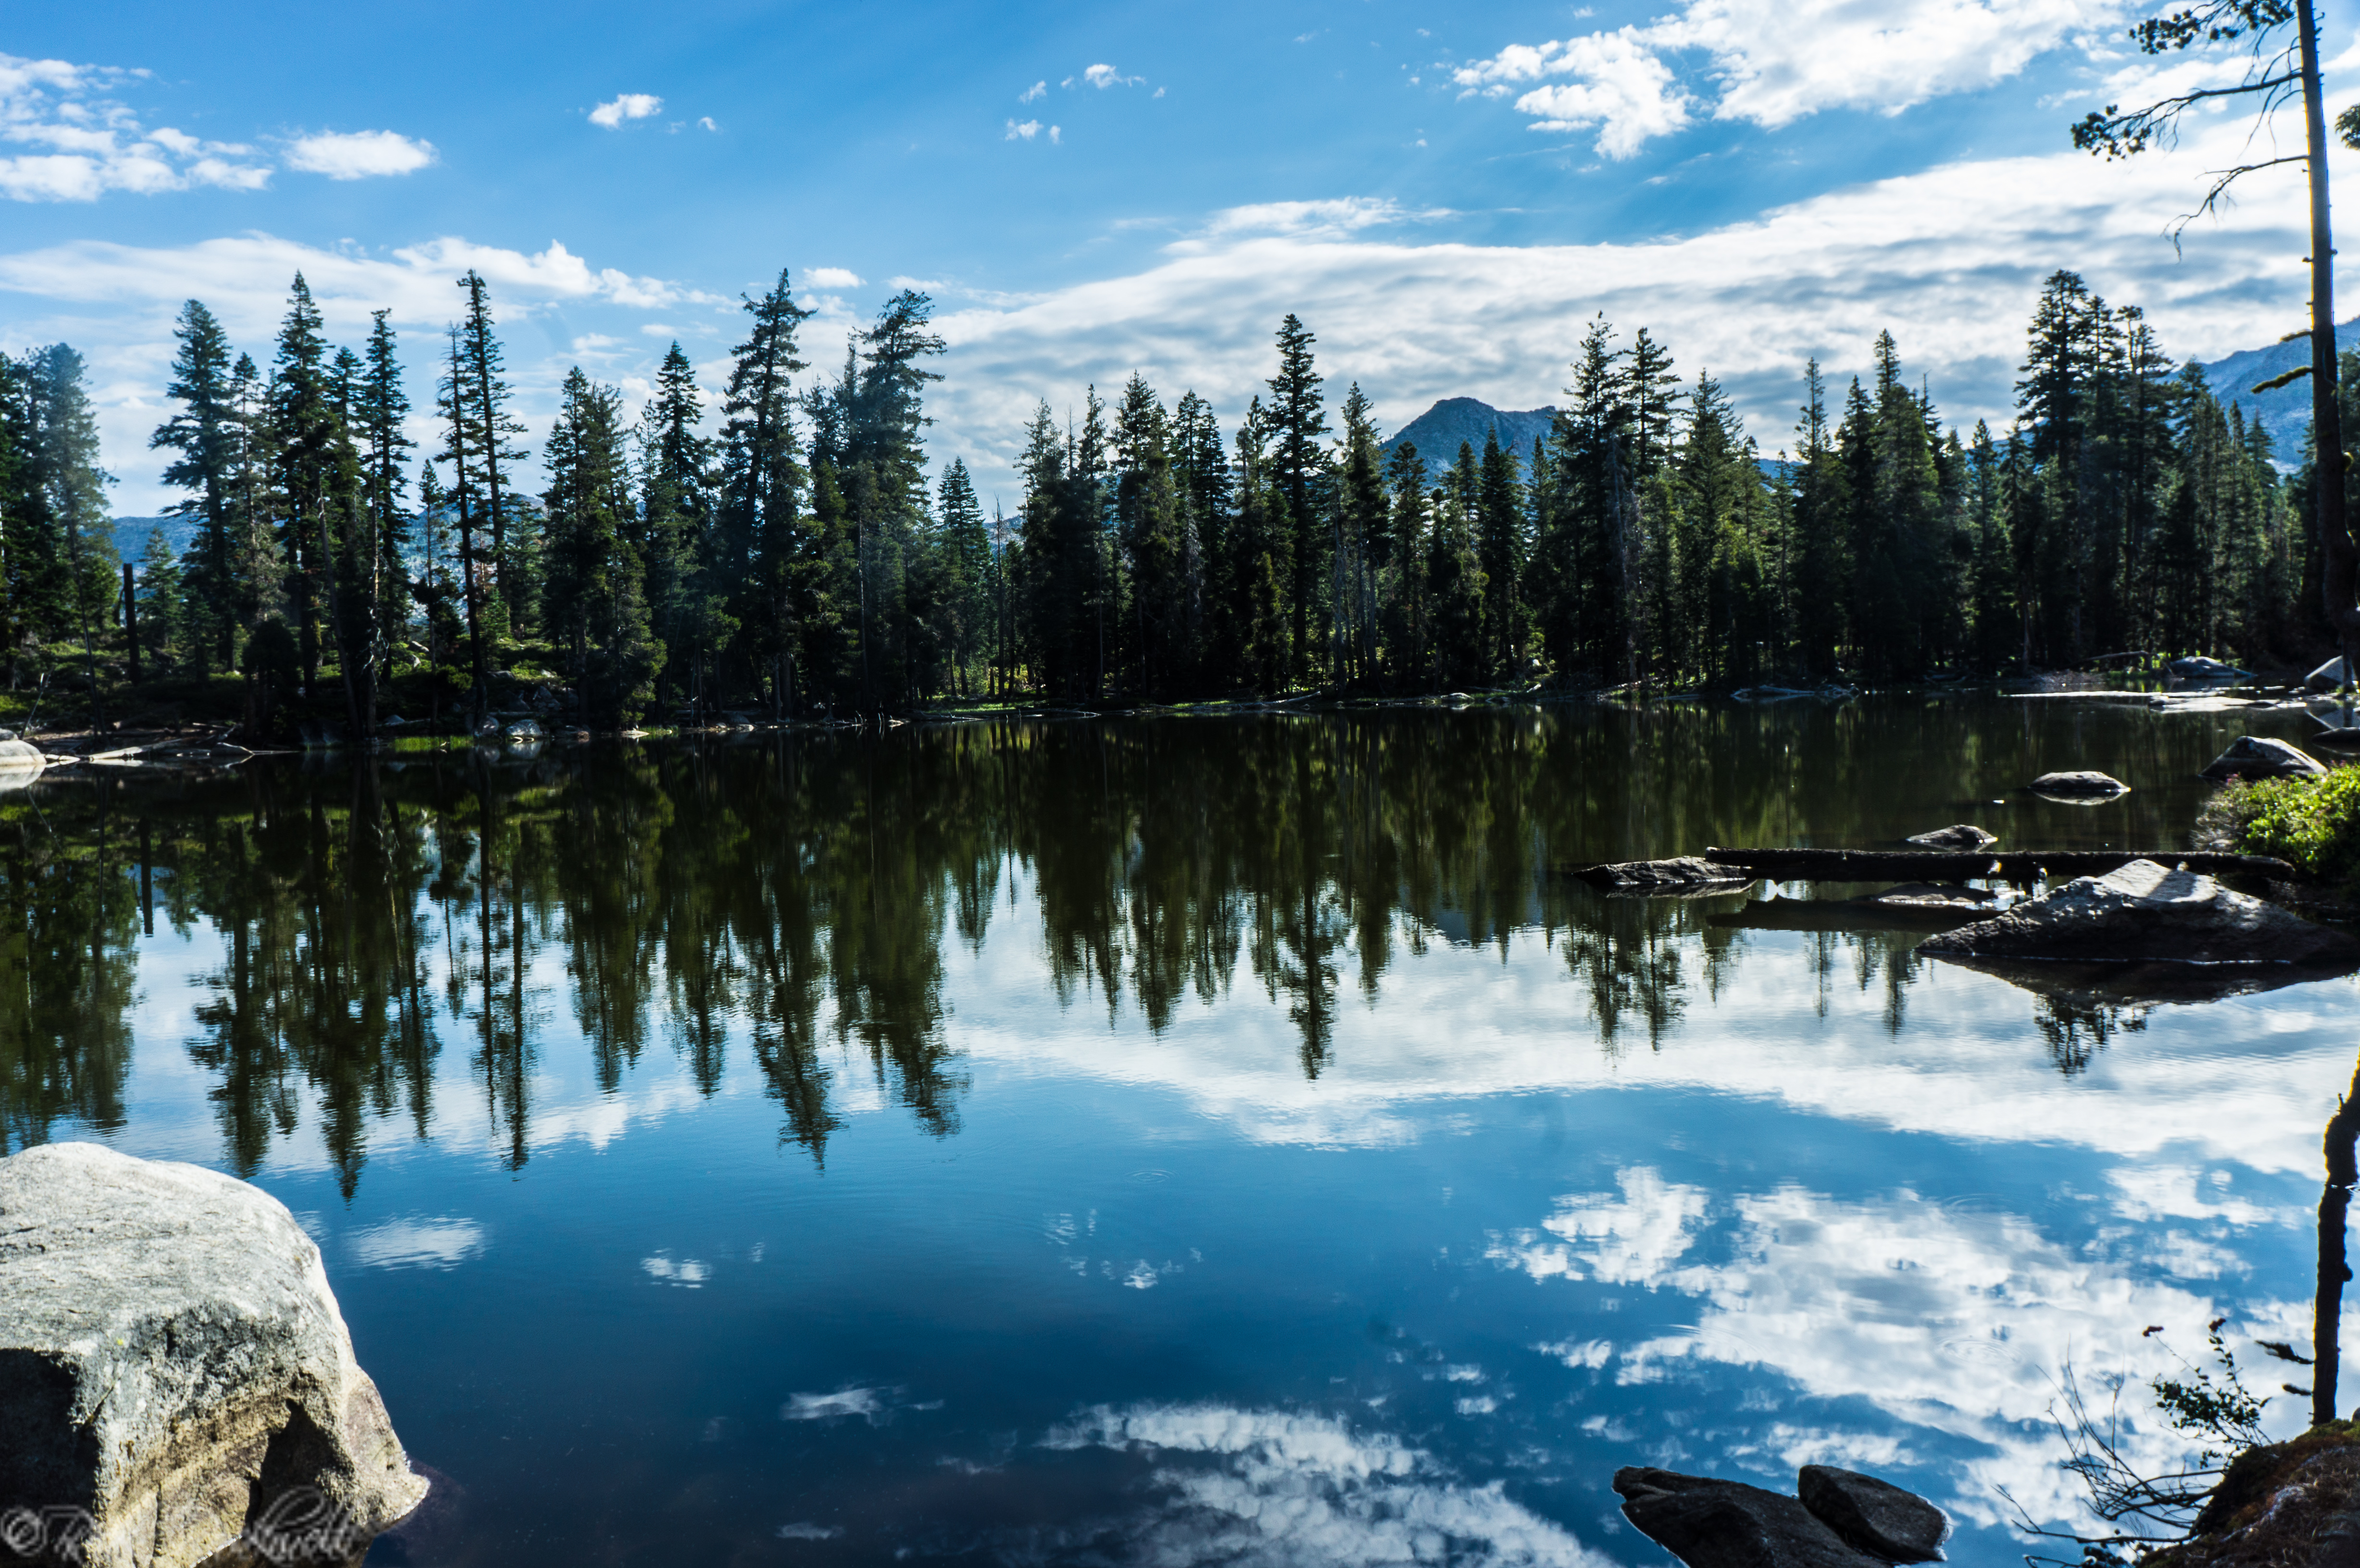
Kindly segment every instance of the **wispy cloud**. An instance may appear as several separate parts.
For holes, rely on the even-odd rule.
[[[88,201],[112,191],[151,194],[204,186],[249,191],[268,184],[271,170],[248,145],[204,140],[166,126],[150,131],[113,93],[145,78],[146,72],[0,54],[0,143],[41,149],[0,158],[0,196],[25,201]]]
[[[1047,84],[1044,79],[1036,82],[1018,98],[1020,103],[1031,103],[1044,97],[1047,92]]]
[[[862,287],[866,280],[853,270],[836,267],[818,267],[806,269],[803,275],[803,280],[813,287],[827,289],[847,289]]]
[[[1509,48],[1452,71],[1453,81],[1469,93],[1502,97],[1532,83],[1514,102],[1542,133],[1599,127],[1598,152],[1611,158],[1628,158],[1648,141],[1690,124],[1692,109],[1709,108],[1712,117],[1775,128],[1826,109],[1864,107],[1893,114],[1935,97],[1980,91],[2014,77],[2038,57],[2068,43],[2085,44],[2125,14],[2119,0],[1905,0],[1866,10],[1851,0],[1801,0],[1775,9],[1744,0],[1688,0],[1678,12],[1651,24]],[[1675,61],[1701,56],[1686,83]]]
[[[1043,129],[1043,123],[1036,119],[1020,123],[1011,118],[1006,122],[1005,140],[1021,140],[1031,141]]]
[[[387,130],[347,133],[322,133],[297,137],[289,144],[286,161],[290,168],[343,180],[411,173],[434,162],[438,154],[432,144]]]
[[[615,99],[599,103],[591,111],[588,117],[593,125],[610,129],[617,128],[627,122],[652,117],[661,112],[664,100],[659,95],[634,93],[618,94]]]
[[[1121,74],[1113,65],[1101,63],[1089,65],[1082,73],[1083,79],[1088,85],[1100,90],[1120,85],[1133,85],[1143,84],[1145,78],[1134,75],[1129,76]]]

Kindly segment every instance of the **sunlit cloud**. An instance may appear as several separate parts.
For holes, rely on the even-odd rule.
[[[0,196],[21,201],[91,201],[110,191],[151,195],[202,186],[250,191],[267,185],[271,171],[249,146],[201,139],[167,126],[149,131],[115,93],[144,79],[146,72],[0,54],[0,143],[40,149],[0,158]]]
[[[649,118],[658,114],[662,108],[663,99],[654,94],[628,93],[596,105],[589,114],[590,123],[607,129],[618,128],[627,122]]]
[[[297,137],[288,146],[287,161],[290,168],[342,180],[410,173],[435,161],[437,150],[429,143],[410,138],[389,130],[347,133],[324,133]]]

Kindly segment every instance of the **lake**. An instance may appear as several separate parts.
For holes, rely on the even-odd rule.
[[[2250,1339],[2308,1340],[2321,1130],[2360,1048],[2360,991],[2346,978],[2189,1007],[2045,996],[1914,955],[1912,932],[1765,929],[1753,893],[1686,901],[1603,897],[1565,867],[1727,844],[1876,845],[1965,820],[2021,848],[2185,845],[2206,761],[2241,732],[2300,738],[2309,720],[1961,695],[1745,706],[1723,702],[978,723],[563,747],[494,762],[465,752],[262,759],[207,779],[126,769],[0,796],[0,1136],[6,1149],[71,1138],[236,1172],[281,1198],[319,1241],[359,1354],[435,1494],[370,1563],[1659,1563],[1608,1489],[1616,1466],[1657,1464],[1787,1486],[1807,1461],[1870,1469],[1952,1510],[1956,1562],[2016,1561],[2003,1487],[2039,1519],[2069,1520],[2079,1494],[2048,1414],[2066,1369],[2097,1394],[2120,1377],[2138,1453],[2166,1454],[2145,1388],[2220,1316],[2257,1391],[2282,1381]],[[2046,803],[2023,788],[2043,770],[2109,770],[2134,792],[2099,807]],[[2271,1429],[2307,1425],[2306,1400],[2277,1395]]]

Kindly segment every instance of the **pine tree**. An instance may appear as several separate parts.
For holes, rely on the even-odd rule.
[[[650,632],[640,561],[624,533],[622,519],[634,508],[619,392],[593,386],[577,365],[568,376],[543,457],[552,485],[545,497],[548,571],[544,602],[548,631],[566,651],[582,721],[619,727],[636,723],[652,696],[653,678],[662,654]]]
[[[481,510],[472,518],[475,528],[489,532],[489,594],[477,589],[477,614],[495,636],[532,625],[530,576],[531,538],[529,525],[517,516],[510,471],[525,455],[511,441],[525,427],[511,412],[512,392],[505,378],[503,354],[497,336],[485,280],[471,267],[456,284],[467,294],[464,314],[453,332],[450,392],[453,408],[445,417],[464,419],[469,437],[463,444],[453,436],[453,452],[464,446],[467,455],[452,461],[473,465],[456,485],[462,495],[472,495]],[[486,691],[478,695],[478,706],[489,698]]]
[[[641,505],[625,521],[626,532],[642,562],[653,633],[663,646],[683,655],[693,645],[689,627],[698,620],[693,609],[699,584],[700,552],[712,526],[716,474],[713,442],[698,431],[704,417],[703,399],[689,360],[675,339],[658,371],[656,393],[643,411],[639,430]],[[667,664],[668,680],[680,661],[677,658]]]
[[[1489,431],[1481,459],[1476,509],[1476,553],[1482,583],[1480,667],[1489,680],[1522,681],[1524,652],[1524,610],[1520,593],[1526,550],[1522,530],[1524,502],[1515,453],[1500,446],[1496,425]]]
[[[1288,587],[1292,645],[1289,681],[1307,677],[1317,656],[1323,581],[1334,548],[1332,519],[1327,515],[1324,439],[1328,428],[1312,350],[1317,340],[1294,313],[1287,314],[1275,335],[1280,357],[1277,374],[1269,380],[1273,481],[1285,503],[1291,573]]]
[[[83,360],[71,346],[59,343],[33,353],[27,367],[30,480],[37,510],[31,542],[35,554],[49,558],[36,598],[27,606],[36,634],[47,639],[79,637],[94,713],[101,701],[95,648],[98,618],[112,599],[118,572],[104,488],[113,480],[101,467],[97,424],[82,385]]]
[[[188,555],[186,572],[190,622],[187,652],[199,669],[228,670],[234,662],[237,594],[232,566],[240,434],[227,336],[211,311],[200,300],[186,300],[175,325],[176,353],[166,394],[183,407],[153,432],[148,446],[176,452],[160,475],[164,483],[193,493],[169,508],[170,515],[197,517],[199,524]]]
[[[400,644],[409,624],[410,586],[406,561],[410,520],[402,504],[408,483],[403,464],[415,445],[405,430],[410,408],[388,310],[372,311],[372,328],[366,350],[366,368],[355,387],[353,419],[355,438],[363,444],[362,484],[365,525],[356,563],[366,578],[362,597],[367,627],[366,724],[372,734],[377,727],[376,699],[381,678],[389,672],[392,650]]]
[[[774,708],[784,708],[797,636],[793,576],[800,554],[799,497],[807,477],[796,456],[791,376],[807,366],[797,354],[796,332],[810,311],[793,302],[788,271],[782,268],[772,289],[759,299],[741,296],[742,307],[753,321],[747,340],[732,348],[734,365],[725,397],[723,482],[719,516],[701,561],[705,593],[728,604],[731,617],[750,634],[748,672],[770,677]],[[717,659],[718,647],[705,651]]]

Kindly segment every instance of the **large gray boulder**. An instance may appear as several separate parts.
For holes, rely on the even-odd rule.
[[[2346,684],[2344,661],[2340,656],[2327,661],[2310,672],[2305,681],[2305,685],[2317,690],[2333,690]]]
[[[1929,938],[1917,949],[1921,953],[1951,960],[2261,967],[2331,971],[2360,964],[2360,942],[2349,934],[2311,922],[2272,904],[2229,889],[2210,877],[2139,859],[2105,877],[2077,878],[2037,899],[2027,900],[1994,917]]]
[[[98,1568],[184,1568],[210,1558],[349,1555],[414,1507],[428,1488],[410,1469],[374,1384],[359,1367],[316,1248],[281,1203],[251,1185],[193,1165],[137,1160],[92,1143],[48,1144],[0,1160],[0,1524],[41,1520],[56,1555],[79,1533],[79,1560]]]
[[[7,732],[0,731],[0,774],[38,773],[46,766],[46,757],[38,748]]]
[[[2256,779],[2326,773],[2326,767],[2286,741],[2248,735],[2240,737],[2202,770],[2199,776],[2217,782],[2234,779]]]

